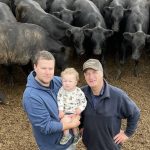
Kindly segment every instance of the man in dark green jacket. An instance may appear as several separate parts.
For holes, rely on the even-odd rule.
[[[120,89],[109,84],[103,78],[103,69],[101,63],[96,59],[88,59],[83,65],[83,70],[85,79],[88,85],[83,87],[82,89],[87,99],[87,105],[85,110],[82,115],[83,138],[83,142],[88,150],[120,150],[121,148],[121,144],[129,138],[134,132],[137,126],[137,123],[139,119],[140,114],[140,110],[139,109],[136,105],[128,96],[125,92]],[[125,131],[121,130],[121,123],[122,119],[127,119],[127,125]]]

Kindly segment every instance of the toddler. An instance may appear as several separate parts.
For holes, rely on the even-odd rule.
[[[79,80],[79,75],[77,71],[73,68],[67,68],[61,73],[62,81],[62,86],[59,91],[58,93],[57,100],[58,98],[59,116],[61,118],[65,117],[63,116],[66,115],[70,115],[71,118],[71,115],[80,115],[83,110],[85,109],[87,102],[84,94],[80,88],[76,86]],[[72,136],[69,131],[70,130],[65,130],[62,139],[60,140],[60,144],[64,145],[65,144],[70,140]],[[80,139],[79,130],[78,128],[73,128],[72,131],[73,131],[74,139],[73,144],[77,144],[78,143]]]

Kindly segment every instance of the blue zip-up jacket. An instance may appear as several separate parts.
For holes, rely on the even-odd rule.
[[[57,99],[56,99],[58,91],[61,86],[61,81],[60,77],[54,76],[51,82],[50,83],[50,87],[45,87],[41,85],[35,80],[34,75],[35,77],[35,72],[31,72],[28,77],[27,82],[26,88],[23,95],[23,107],[32,125],[32,129],[38,146],[40,150],[65,150],[71,144],[72,140],[71,140],[65,145],[61,145],[59,144],[62,134],[62,125],[59,118],[58,114],[58,110]]]
[[[127,126],[125,132],[126,136],[131,136],[134,132],[137,126],[137,123],[139,119],[140,114],[140,110],[139,109],[136,105],[127,95],[127,94],[120,89],[113,86],[104,81],[104,83],[103,94],[98,97],[98,103],[97,101],[95,108],[92,100],[93,96],[92,92],[89,86],[82,87],[83,92],[84,92],[87,99],[87,105],[85,110],[83,112],[81,121],[83,129],[84,127],[83,134],[83,142],[87,148],[87,150],[118,150],[122,147],[121,146],[114,143],[113,137],[120,132],[121,124],[121,120],[123,119],[127,119]]]

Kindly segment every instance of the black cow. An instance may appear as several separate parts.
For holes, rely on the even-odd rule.
[[[42,9],[49,13],[51,10],[51,6],[54,0],[32,0],[38,3],[41,7]],[[16,1],[18,0],[16,0],[14,0]],[[20,1],[22,0],[19,0]]]
[[[123,35],[125,40],[124,41],[122,45],[123,55],[122,63],[124,63],[125,59],[125,54],[130,50],[131,50],[132,56],[131,56],[135,63],[134,68],[134,75],[137,76],[138,76],[138,65],[140,57],[145,46],[146,41],[149,40],[150,40],[150,35],[147,35],[149,26],[149,7],[147,4],[147,0],[139,0],[137,4],[132,6],[132,8],[131,6],[132,12],[127,19],[127,22],[125,32]]]
[[[119,27],[120,23],[124,17],[130,13],[131,11],[131,9],[126,9],[128,5],[128,4],[127,0],[113,0],[110,4],[110,5],[105,7],[104,10],[104,16],[107,26],[113,30],[117,32],[119,31]]]
[[[92,43],[91,44],[95,47],[91,48],[93,49],[93,54],[96,55],[100,55],[102,52],[102,47],[107,37],[111,36],[114,33],[110,30],[107,30],[106,27],[105,22],[101,14],[98,9],[93,2],[92,2],[88,0],[76,0],[73,5],[73,9],[77,12],[75,15],[74,21],[75,25],[80,27],[81,26],[85,26],[83,25],[89,24],[89,27],[92,29],[86,29],[85,34],[85,35],[91,39]]]
[[[11,23],[15,23],[16,21],[16,19],[12,13],[12,12],[8,6],[7,4],[0,2],[0,21],[3,22],[5,21],[6,23],[6,21]]]
[[[3,65],[8,66],[8,71],[10,71],[8,75],[11,75],[11,66],[16,64],[19,65],[24,66],[31,62],[34,56],[38,51],[43,50],[47,50],[53,53],[56,58],[56,64],[57,64],[61,65],[61,69],[65,69],[64,68],[67,63],[67,56],[65,56],[65,48],[59,43],[50,38],[48,32],[43,29],[43,28],[39,26],[34,24],[22,23],[10,23],[6,22],[4,23],[0,23],[0,64]],[[27,68],[30,69],[32,68]]]
[[[75,21],[74,22],[76,26],[84,26],[85,24],[89,24],[89,27],[92,28],[96,26],[101,26],[105,27],[105,22],[101,14],[96,6],[92,1],[88,0],[76,0],[73,4],[72,9],[76,11],[75,17]]]
[[[64,9],[69,9],[71,7],[75,0],[54,0],[51,6],[51,11],[53,12],[60,11]]]
[[[5,98],[4,94],[2,94],[1,90],[0,92],[0,104],[3,104],[5,102]]]
[[[35,35],[35,42],[31,41],[34,43],[29,43],[29,41],[23,38],[23,35],[26,33],[23,33],[22,38],[20,37],[20,41],[22,39],[22,41],[25,40],[25,45],[27,45],[27,52],[30,48],[31,50],[37,44],[38,47],[40,45],[38,44],[43,44],[43,46],[37,48],[39,49],[45,49],[52,52],[55,56],[56,58],[57,70],[58,68],[61,70],[65,68],[67,64],[68,56],[66,53],[65,47],[60,43],[56,41],[49,37],[49,35],[42,27],[38,27],[38,25],[31,25],[36,28],[34,29],[37,30],[39,29],[39,31],[37,31],[37,35],[40,34],[41,34],[41,40],[37,41],[36,37],[37,38]],[[15,32],[19,31],[14,29],[21,25],[17,22],[15,18],[7,5],[3,3],[0,3],[0,22],[1,22],[5,25],[6,23],[6,26],[10,24],[11,25],[8,29],[11,32],[8,32],[8,38],[12,38],[12,41],[10,40],[6,40],[6,37],[4,37],[4,39],[1,39],[1,47],[5,47],[4,48],[3,50],[5,51],[7,50],[6,48],[8,47],[8,51],[10,51],[14,49],[14,44],[18,42],[18,41],[15,36],[16,36]],[[8,61],[7,63],[0,63],[6,65],[7,67],[7,71],[10,72],[11,72],[11,66],[9,67]],[[27,29],[31,27],[30,26],[29,24],[22,24],[22,26],[26,26]],[[7,30],[7,28],[4,28],[2,25],[1,27],[1,31],[6,30]],[[17,54],[18,49],[17,48],[22,49],[20,46],[16,48],[15,48]],[[9,37],[10,33],[12,33],[12,37]],[[10,58],[9,62],[10,62],[14,60]],[[36,46],[35,50],[36,52],[37,47]],[[14,42],[15,43],[8,43],[10,42]],[[26,51],[25,47],[23,50]],[[3,33],[2,32],[2,36],[3,38]],[[20,55],[20,59],[22,58]],[[19,29],[21,30],[22,27]],[[2,58],[1,62],[3,60]],[[13,38],[14,35],[14,40]],[[31,49],[30,47],[31,45]],[[26,68],[25,66],[24,68]],[[28,67],[27,69],[29,69]],[[6,33],[7,35],[7,32]],[[34,36],[33,37],[34,39]],[[13,54],[13,51],[12,52]],[[31,66],[30,67],[31,69]]]
[[[74,19],[74,15],[76,12],[65,8],[65,9],[60,10],[62,11],[58,11],[51,13],[53,14],[60,19],[69,24],[73,24]]]
[[[0,0],[0,2],[7,4],[10,8],[11,6],[11,0]]]
[[[33,0],[37,2],[38,2],[42,9],[47,10],[47,5],[46,5],[48,0]]]
[[[103,8],[109,5],[112,0],[91,0],[97,7],[102,14],[103,14]]]
[[[52,13],[57,17],[66,22],[70,24],[72,24],[72,23],[74,19],[74,11],[70,10],[70,7],[71,9],[73,2],[76,0],[54,0],[51,6],[51,13]]]
[[[12,11],[12,12],[14,15],[15,17],[15,7],[16,9],[15,4],[15,0],[10,0],[10,7]]]
[[[73,42],[73,45],[75,47],[77,54],[83,54],[84,52],[83,46],[84,36],[84,28],[74,27],[62,21],[56,17],[52,15],[47,13],[42,9],[41,8],[39,4],[35,2],[30,0],[25,0],[23,1],[22,1],[17,4],[16,11],[17,20],[23,22],[25,22],[37,24],[41,26],[47,30],[53,39],[61,41],[64,45],[68,46],[72,46],[71,42]]]

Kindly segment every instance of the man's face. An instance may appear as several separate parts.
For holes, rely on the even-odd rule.
[[[84,76],[87,83],[91,88],[100,88],[98,87],[102,84],[103,80],[103,73],[101,71],[97,71],[92,69],[88,69],[84,72]]]
[[[51,80],[52,80],[52,79],[54,75],[54,70],[55,64],[54,60],[51,60],[39,59],[37,65],[34,65],[34,69],[36,73],[36,77],[39,81],[45,85],[49,85]]]

